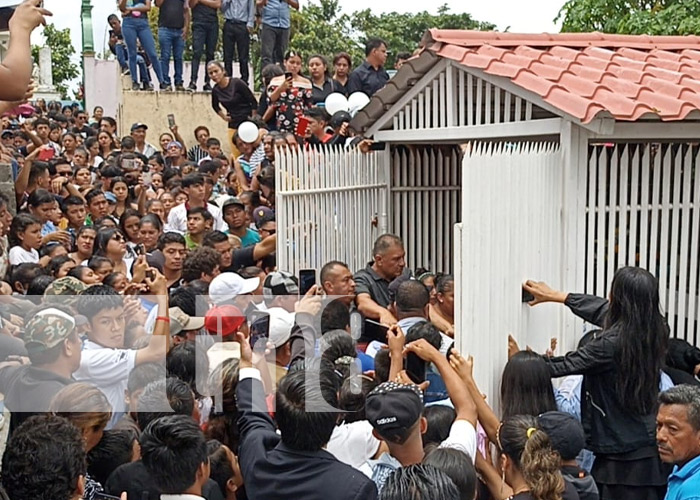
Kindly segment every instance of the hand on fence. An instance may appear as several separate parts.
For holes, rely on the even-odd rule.
[[[458,373],[460,377],[465,383],[473,380],[473,356],[469,356],[468,358],[464,358],[457,350],[453,348],[450,354],[449,361],[453,369]]]
[[[547,302],[553,302],[564,303],[568,294],[553,289],[544,282],[539,282],[531,280],[527,280],[523,285],[523,289],[533,295],[534,299],[528,303],[531,306]]]
[[[508,337],[508,359],[512,358],[515,354],[517,354],[520,350],[519,346],[517,342],[511,334],[509,334]]]

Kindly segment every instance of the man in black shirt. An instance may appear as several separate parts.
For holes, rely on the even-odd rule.
[[[185,41],[188,34],[190,19],[190,12],[188,0],[155,0],[155,4],[159,9],[159,24],[158,35],[160,46],[160,62],[164,81],[161,85],[161,90],[171,90],[170,67],[171,53],[174,60],[174,76],[175,90],[184,92],[183,79],[183,58]]]
[[[192,21],[192,47],[193,53],[191,78],[188,90],[196,92],[201,58],[204,53],[205,56],[205,68],[207,64],[214,59],[215,52],[218,41],[218,18],[217,9],[221,8],[222,4],[222,0],[190,0],[190,4]],[[205,69],[205,80],[204,91],[211,91],[211,87],[207,73]]]
[[[353,71],[346,86],[348,93],[363,92],[371,97],[378,91],[384,87],[389,80],[389,76],[384,67],[387,57],[387,44],[382,40],[377,38],[369,39],[366,45],[366,58],[365,62]]]

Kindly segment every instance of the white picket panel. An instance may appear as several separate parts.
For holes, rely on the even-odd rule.
[[[393,215],[390,230],[403,239],[406,249],[407,266],[412,269],[422,267],[434,271],[449,273],[453,270],[454,225],[460,220],[461,160],[461,151],[456,147],[435,148],[428,146],[413,146],[409,148],[403,147],[394,147],[392,154],[392,181],[391,185]]]
[[[673,335],[697,345],[700,340],[698,318],[700,292],[698,287],[700,224],[700,173],[698,169],[699,152],[697,146],[685,143],[621,143],[591,146],[589,156],[587,206],[587,246],[585,264],[585,292],[604,296],[608,294],[614,272],[620,267],[630,265],[646,268],[658,278],[661,303]]]
[[[388,194],[387,170],[380,160],[380,153],[365,153],[325,147],[317,150],[277,151],[275,207],[277,220],[277,268],[297,274],[300,269],[311,268],[319,269],[329,260],[342,260],[353,270],[363,268],[369,260],[373,243],[386,225]]]
[[[563,190],[562,157],[559,145],[554,143],[480,143],[472,146],[463,159],[462,223],[454,233],[460,237],[456,280],[459,302],[457,317],[458,347],[465,353],[473,354],[476,360],[475,373],[481,390],[490,396],[494,406],[502,370],[507,358],[507,337],[510,332],[520,341],[522,346],[529,345],[537,351],[544,351],[548,346],[550,337],[558,337],[561,343],[572,339],[575,332],[565,332],[563,320],[564,308],[557,305],[544,305],[533,308],[521,303],[521,284],[525,279],[534,278],[562,284],[562,197],[555,195]]]

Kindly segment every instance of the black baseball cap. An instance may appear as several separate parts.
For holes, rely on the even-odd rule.
[[[407,433],[421,417],[423,410],[423,398],[421,390],[415,385],[406,385],[393,382],[386,382],[379,385],[368,394],[365,407],[366,418],[377,432],[384,438],[390,441],[396,441],[404,439]]]
[[[559,453],[563,460],[572,460],[576,458],[585,445],[585,437],[582,425],[576,418],[569,414],[557,411],[549,411],[538,416],[538,427],[548,435],[552,448]]]

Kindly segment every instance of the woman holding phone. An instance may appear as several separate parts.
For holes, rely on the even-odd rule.
[[[284,62],[286,71],[284,75],[272,79],[268,88],[269,110],[274,109],[278,131],[295,133],[300,119],[305,111],[313,106],[312,99],[312,82],[299,74],[303,64],[301,57],[296,51],[289,51],[285,56]]]
[[[218,61],[210,61],[207,66],[207,73],[214,85],[212,91],[212,107],[216,114],[228,123],[228,137],[233,156],[237,157],[241,154],[233,142],[233,138],[240,124],[249,119],[257,108],[257,100],[248,86],[242,79],[230,77],[226,72],[222,63]]]
[[[152,7],[152,0],[119,0],[118,6],[123,18],[122,29],[124,40],[127,46],[129,67],[132,80],[132,90],[140,90],[140,86],[138,82],[138,70],[137,59],[138,53],[137,44],[137,40],[141,42],[142,47],[150,61],[153,62],[152,66],[162,87],[164,86],[162,71],[156,51],[155,41],[148,20],[148,13]]]

